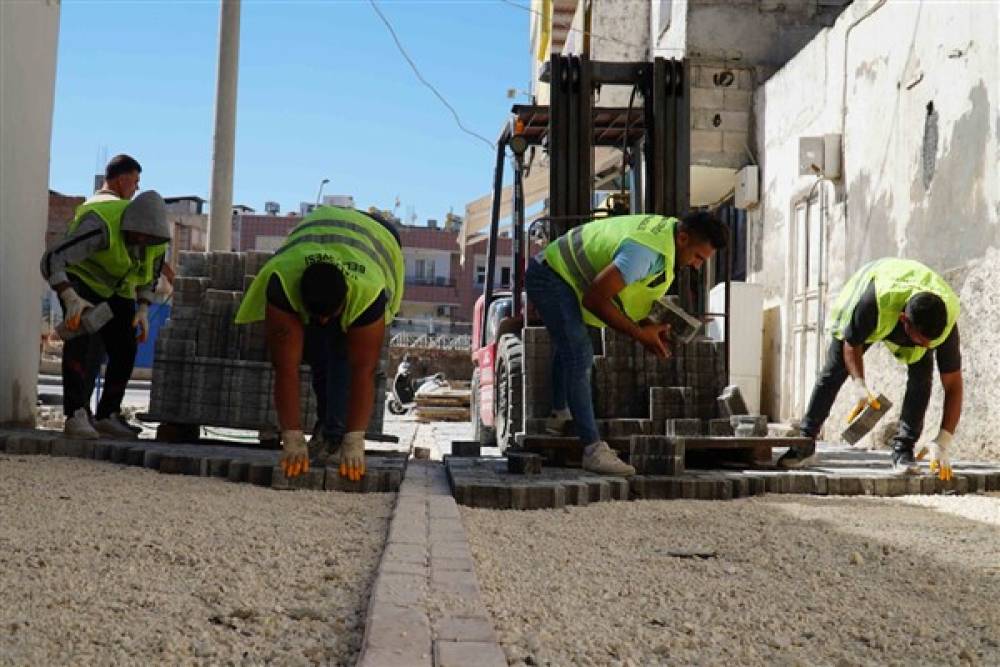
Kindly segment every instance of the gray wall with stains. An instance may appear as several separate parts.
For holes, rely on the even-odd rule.
[[[960,451],[1000,458],[1000,409],[1000,323],[1000,114],[997,110],[1000,93],[1000,3],[949,3],[891,0],[885,3],[854,2],[831,28],[824,30],[754,93],[757,153],[761,167],[761,204],[750,214],[751,238],[749,252],[752,280],[765,285],[769,307],[765,375],[773,380],[763,388],[764,401],[774,418],[795,419],[791,382],[790,282],[796,260],[792,244],[795,201],[806,194],[817,178],[798,175],[798,138],[827,134],[843,134],[842,177],[823,187],[827,204],[822,224],[828,304],[848,276],[872,257],[897,256],[918,259],[945,275],[962,298],[963,365],[966,383],[966,408],[958,436]],[[901,404],[906,369],[875,349],[866,356],[871,383]],[[937,432],[941,393],[937,387],[925,429],[926,438]],[[826,435],[839,433],[847,398],[836,404]]]

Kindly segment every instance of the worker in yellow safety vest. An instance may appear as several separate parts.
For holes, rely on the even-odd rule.
[[[95,439],[102,435],[115,438],[136,438],[142,429],[127,422],[121,415],[121,406],[135,362],[138,342],[145,342],[149,333],[149,308],[162,267],[170,236],[164,199],[154,191],[147,191],[132,199],[137,190],[141,168],[136,160],[126,155],[118,155],[108,163],[102,189],[76,209],[65,238],[48,249],[41,259],[41,273],[61,299],[66,327],[71,331],[79,331],[84,314],[94,306],[106,303],[113,317],[97,331],[78,334],[64,341],[62,362],[64,433],[74,439]],[[101,342],[108,359],[103,391],[96,412],[91,416],[89,405],[102,359]]]
[[[527,296],[541,316],[553,342],[552,381],[552,413],[545,426],[549,433],[561,433],[571,419],[584,449],[583,468],[600,474],[627,475],[635,474],[600,437],[593,411],[590,376],[594,353],[587,326],[609,327],[628,335],[662,358],[671,354],[666,339],[667,326],[646,321],[654,302],[668,291],[677,270],[686,267],[698,268],[728,241],[727,229],[711,212],[696,212],[679,219],[658,215],[627,215],[596,220],[574,229],[548,245],[544,251],[530,260],[525,277]]]
[[[884,258],[869,262],[848,280],[832,307],[830,329],[831,339],[825,364],[817,380],[800,426],[803,437],[816,438],[842,385],[850,377],[855,414],[867,405],[877,406],[877,393],[865,379],[863,355],[872,344],[882,342],[907,369],[907,384],[900,415],[898,431],[892,442],[892,462],[896,472],[913,473],[918,471],[916,460],[929,450],[931,470],[944,481],[952,478],[949,450],[962,411],[963,389],[959,333],[957,324],[960,308],[958,297],[943,278],[920,262],[895,258]],[[915,457],[914,448],[922,433],[924,417],[930,399],[935,358],[944,392],[944,404],[940,430],[928,446]],[[815,442],[806,447],[791,448],[777,461],[780,467],[795,468],[807,465],[815,459]]]
[[[269,353],[275,371],[274,396],[283,449],[280,466],[290,478],[308,471],[311,465],[339,464],[339,475],[357,481],[365,474],[364,437],[375,399],[375,375],[386,329],[398,312],[403,294],[405,265],[399,235],[391,224],[352,209],[322,205],[304,218],[261,270],[248,289],[236,318],[237,324],[264,320]],[[299,369],[304,359],[310,366],[319,422],[307,447],[301,423]]]

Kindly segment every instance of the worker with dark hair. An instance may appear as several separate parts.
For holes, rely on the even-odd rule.
[[[863,355],[872,344],[882,342],[907,368],[907,384],[900,415],[898,431],[892,442],[892,465],[897,472],[914,473],[917,469],[914,448],[922,433],[924,417],[931,395],[935,358],[944,390],[944,406],[940,430],[929,446],[931,468],[943,481],[952,477],[948,451],[961,414],[963,395],[959,333],[957,323],[960,307],[957,295],[941,276],[917,261],[884,257],[869,263],[848,280],[833,305],[830,326],[831,339],[825,364],[817,380],[800,428],[803,436],[816,439],[838,393],[849,376],[856,404],[852,415],[868,405],[877,405],[877,394],[865,380]],[[814,460],[815,447],[814,443],[806,447],[791,448],[777,461],[780,467],[795,468],[807,465]]]
[[[552,414],[545,425],[549,433],[561,433],[571,419],[584,449],[583,468],[600,474],[627,475],[635,474],[600,437],[593,411],[590,376],[594,353],[587,326],[609,327],[628,335],[662,358],[671,354],[666,339],[667,325],[646,322],[654,301],[666,294],[678,269],[689,267],[698,268],[728,242],[728,230],[711,212],[696,212],[679,219],[658,215],[630,215],[599,219],[571,230],[529,261],[525,281],[528,298],[540,313],[553,343],[552,378]]]
[[[138,189],[142,169],[138,161],[128,155],[120,154],[112,158],[106,166],[103,185],[86,203],[91,203],[95,201],[104,201],[120,199],[129,200],[134,196]]]
[[[68,437],[92,440],[102,435],[120,438],[136,438],[141,429],[126,422],[121,415],[121,404],[134,366],[138,342],[145,342],[149,333],[148,310],[163,263],[170,235],[165,202],[156,191],[145,192],[129,202],[138,184],[138,164],[129,157],[135,168],[125,172],[113,170],[110,164],[103,190],[78,208],[64,240],[47,250],[41,261],[41,273],[61,299],[67,328],[77,330],[87,309],[106,301],[114,317],[96,333],[75,336],[64,343],[62,360],[63,402],[66,419],[64,431]],[[91,416],[88,408],[103,355],[94,352],[102,341],[108,358],[104,390],[95,414]]]
[[[290,478],[308,471],[310,466],[339,462],[339,475],[358,481],[365,474],[364,437],[375,399],[375,376],[386,330],[398,311],[402,299],[405,265],[398,233],[391,224],[352,209],[324,206],[317,208],[296,227],[250,285],[236,318],[237,324],[264,320],[270,358],[275,369],[274,398],[283,444],[281,467]],[[308,447],[302,429],[298,370],[304,359],[310,365],[319,423]]]

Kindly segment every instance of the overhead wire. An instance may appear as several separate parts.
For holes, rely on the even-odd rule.
[[[414,61],[407,52],[390,21],[381,10],[375,0],[369,0],[370,5],[386,27],[401,54],[410,66],[419,81],[431,91],[451,113],[459,129],[467,134],[480,140],[492,149],[496,149],[494,142],[472,130],[464,125],[456,109],[422,74]]]

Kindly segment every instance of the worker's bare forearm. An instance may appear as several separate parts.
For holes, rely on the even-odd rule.
[[[298,367],[288,368],[275,366],[274,395],[274,402],[279,424],[282,430],[301,430],[301,422],[300,411],[301,402]]]
[[[266,309],[265,330],[269,352],[275,372],[274,391],[274,403],[280,426],[283,430],[301,430],[301,408],[299,384],[299,369],[302,359],[304,334],[302,324],[295,316],[268,305]]]
[[[375,398],[375,367],[370,365],[359,367],[352,363],[350,386],[350,393],[347,407],[346,426],[348,432],[361,431],[367,431]]]
[[[863,345],[853,346],[845,341],[843,344],[843,354],[846,368],[850,377],[864,379],[865,375],[863,357],[865,350]]]
[[[941,428],[951,434],[955,433],[960,420],[964,396],[964,385],[961,370],[953,373],[941,374],[941,379],[944,390],[944,398]]]
[[[626,316],[609,300],[585,299],[584,306],[585,307],[607,325],[619,332],[634,338],[638,337],[641,328]]]

